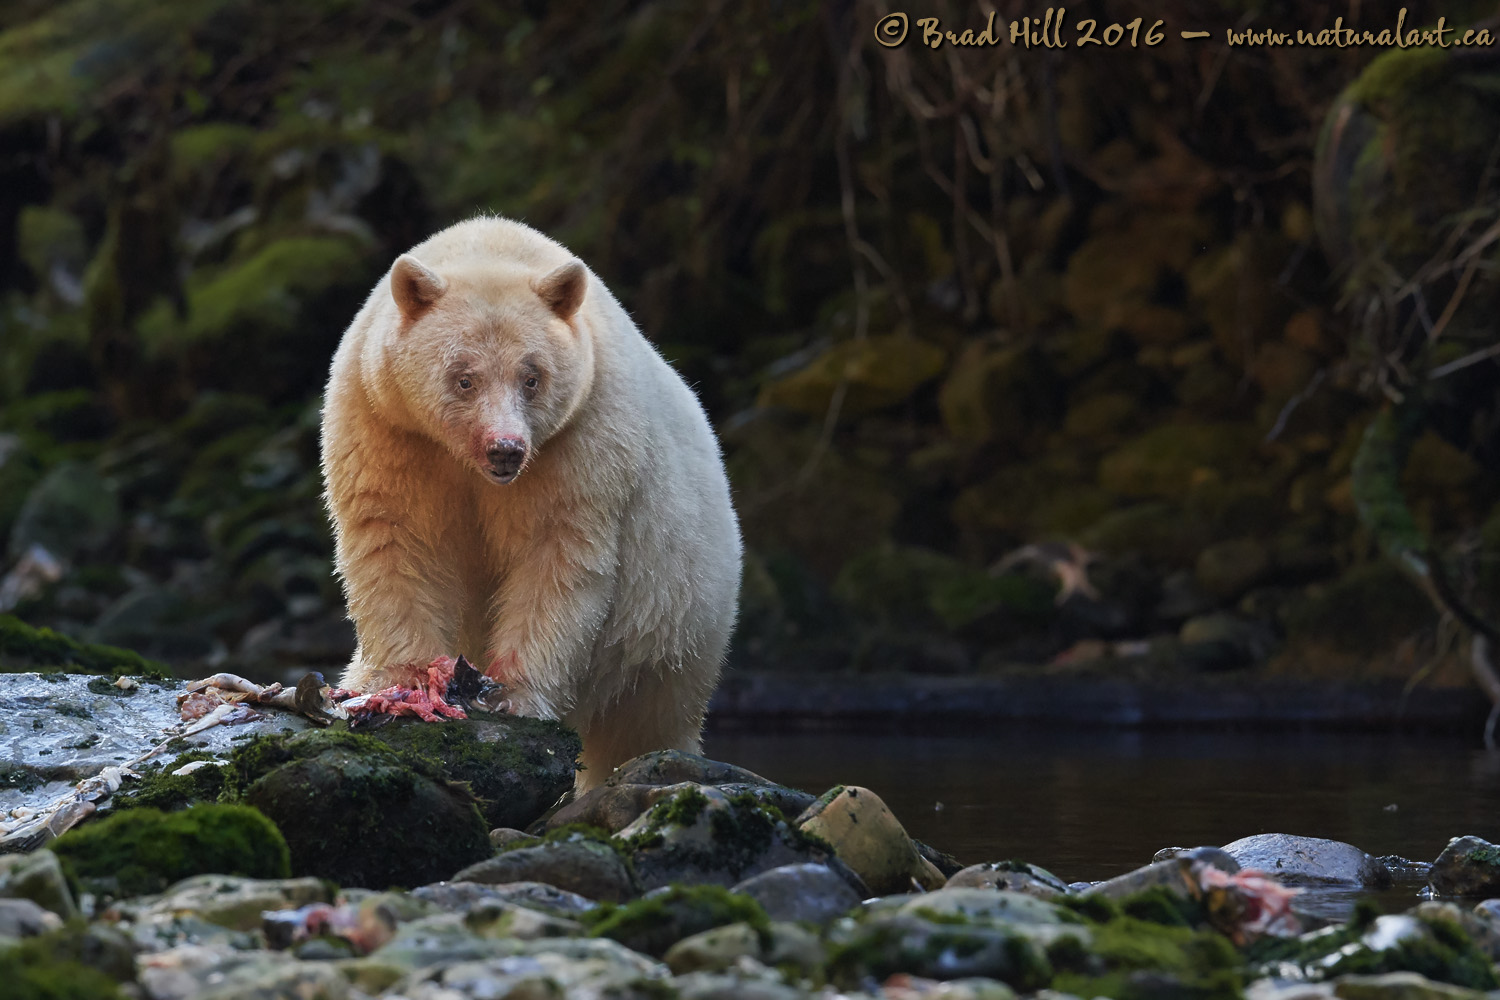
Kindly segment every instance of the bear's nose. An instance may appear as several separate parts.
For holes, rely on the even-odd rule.
[[[518,438],[502,438],[488,443],[486,454],[489,465],[496,475],[505,479],[512,477],[518,472],[525,458],[527,445]]]

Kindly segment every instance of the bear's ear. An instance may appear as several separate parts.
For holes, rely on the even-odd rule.
[[[443,294],[447,286],[447,281],[409,254],[402,254],[394,264],[390,279],[392,296],[404,315],[409,319],[415,319]]]
[[[581,263],[575,260],[561,266],[539,279],[533,280],[533,288],[558,317],[564,320],[569,320],[581,305],[587,286],[587,272]]]

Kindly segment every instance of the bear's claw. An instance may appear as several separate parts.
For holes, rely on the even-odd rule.
[[[436,722],[444,718],[467,719],[465,708],[488,709],[497,702],[501,686],[480,674],[463,656],[437,658],[420,671],[413,685],[394,685],[370,694],[360,694],[342,689],[331,692],[331,696],[348,717],[352,726],[371,723],[379,716],[413,715],[425,721]]]

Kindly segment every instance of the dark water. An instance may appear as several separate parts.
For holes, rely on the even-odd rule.
[[[1275,832],[1344,840],[1371,853],[1431,862],[1452,836],[1472,834],[1500,842],[1500,756],[1479,748],[1477,733],[1446,738],[1371,734],[1009,730],[995,735],[923,736],[864,732],[708,733],[705,753],[814,793],[836,784],[866,785],[882,796],[911,834],[969,863],[1015,858],[1039,864],[1067,881],[1099,881],[1144,865],[1163,846],[1221,845],[1251,834]],[[1399,885],[1387,905],[1410,899],[1420,882]]]

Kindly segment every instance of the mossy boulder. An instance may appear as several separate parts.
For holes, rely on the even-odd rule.
[[[134,949],[123,935],[109,927],[73,921],[66,927],[19,941],[0,941],[0,990],[8,1000],[112,1000],[130,995],[121,991],[120,985],[134,980]]]
[[[975,444],[993,441],[1016,446],[1039,427],[1052,423],[1059,415],[1060,382],[1037,347],[1028,344],[992,345],[977,340],[967,345],[939,389],[938,404],[944,425],[955,439]]]
[[[310,731],[289,737],[262,738],[232,754],[230,777],[243,799],[276,822],[290,847],[291,873],[329,878],[343,885],[378,888],[419,885],[444,878],[490,854],[487,825],[466,785],[448,780],[437,767],[416,757],[401,754],[377,739],[347,733]]]
[[[254,808],[234,805],[203,805],[169,814],[151,809],[137,809],[112,815],[69,831],[51,845],[71,883],[83,890],[118,897],[142,895],[162,891],[172,883],[193,875],[209,873],[280,879],[290,874],[287,844],[274,824]]]
[[[489,826],[525,829],[573,786],[581,742],[577,734],[557,721],[474,712],[467,723],[434,725],[401,718],[372,732],[373,737],[401,752],[431,760],[449,780],[468,783]]]
[[[102,644],[81,642],[47,628],[32,627],[14,616],[0,614],[0,672],[21,672],[39,669],[61,669],[67,672],[110,675],[114,676],[133,675],[161,680],[168,676],[167,666],[132,651]]]
[[[1429,873],[1429,884],[1434,893],[1446,896],[1493,896],[1500,892],[1500,847],[1474,835],[1453,838],[1436,859]]]
[[[605,905],[583,916],[593,936],[613,939],[635,951],[660,958],[677,942],[713,928],[744,922],[759,933],[768,931],[770,922],[760,905],[748,897],[733,894],[721,886],[709,885],[675,886],[622,906]]]
[[[1099,469],[1099,484],[1120,497],[1173,499],[1183,497],[1196,481],[1208,476],[1228,477],[1236,473],[1243,473],[1247,460],[1253,456],[1255,433],[1249,426],[1232,423],[1176,423],[1159,425],[1113,451],[1102,460]]]
[[[729,887],[747,877],[791,863],[832,861],[833,852],[827,844],[798,830],[776,807],[748,792],[732,796],[713,786],[684,784],[625,828],[618,835],[631,852],[632,862],[644,888],[648,890],[676,882],[716,884]]]

